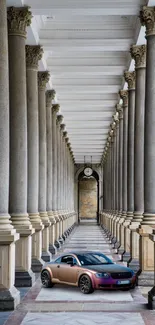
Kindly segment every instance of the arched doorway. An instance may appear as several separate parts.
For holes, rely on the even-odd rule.
[[[87,177],[85,176],[83,171],[79,174],[78,179],[78,219],[79,223],[81,219],[96,219],[98,223],[99,219],[99,177],[96,171],[93,171],[93,173],[91,177]]]

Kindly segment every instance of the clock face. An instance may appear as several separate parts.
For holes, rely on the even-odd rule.
[[[84,174],[89,177],[90,176],[91,176],[93,172],[92,168],[88,167],[87,166],[84,170]]]

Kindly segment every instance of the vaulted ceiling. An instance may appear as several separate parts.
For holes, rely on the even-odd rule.
[[[44,56],[39,69],[48,69],[51,73],[51,78],[49,86],[56,90],[56,99],[60,106],[76,162],[81,164],[84,160],[84,155],[89,163],[91,155],[94,163],[100,163],[115,107],[119,100],[118,91],[124,87],[124,83],[123,76],[124,70],[134,68],[129,54],[130,46],[137,43],[145,43],[144,30],[140,25],[138,16],[142,5],[146,5],[149,0],[22,0],[8,0],[6,4],[19,6],[19,2],[23,5],[30,5],[34,17],[31,26],[28,30],[27,44],[41,44],[44,49]],[[149,4],[155,1],[150,0]]]

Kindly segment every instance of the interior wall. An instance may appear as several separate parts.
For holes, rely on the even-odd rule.
[[[97,182],[95,178],[90,179],[86,178],[83,178],[83,179],[79,181],[79,217],[82,218],[96,218],[97,214]]]

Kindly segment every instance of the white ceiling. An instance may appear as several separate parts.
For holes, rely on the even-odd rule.
[[[129,51],[131,45],[137,43],[145,43],[144,30],[140,28],[139,18],[138,17],[141,6],[147,4],[149,0],[8,0],[7,5],[30,5],[34,17],[31,26],[28,30],[27,44],[41,44],[44,49],[44,56],[39,69],[48,69],[51,73],[51,79],[48,87],[53,87],[56,91],[57,102],[60,103],[61,109],[68,134],[74,154],[76,163],[82,163],[85,155],[88,162],[91,156],[94,163],[100,163],[113,114],[115,110],[115,105],[119,102],[118,91],[124,86],[123,75],[124,70],[133,68],[133,63],[130,58]],[[155,0],[150,0],[148,5],[155,5]]]

